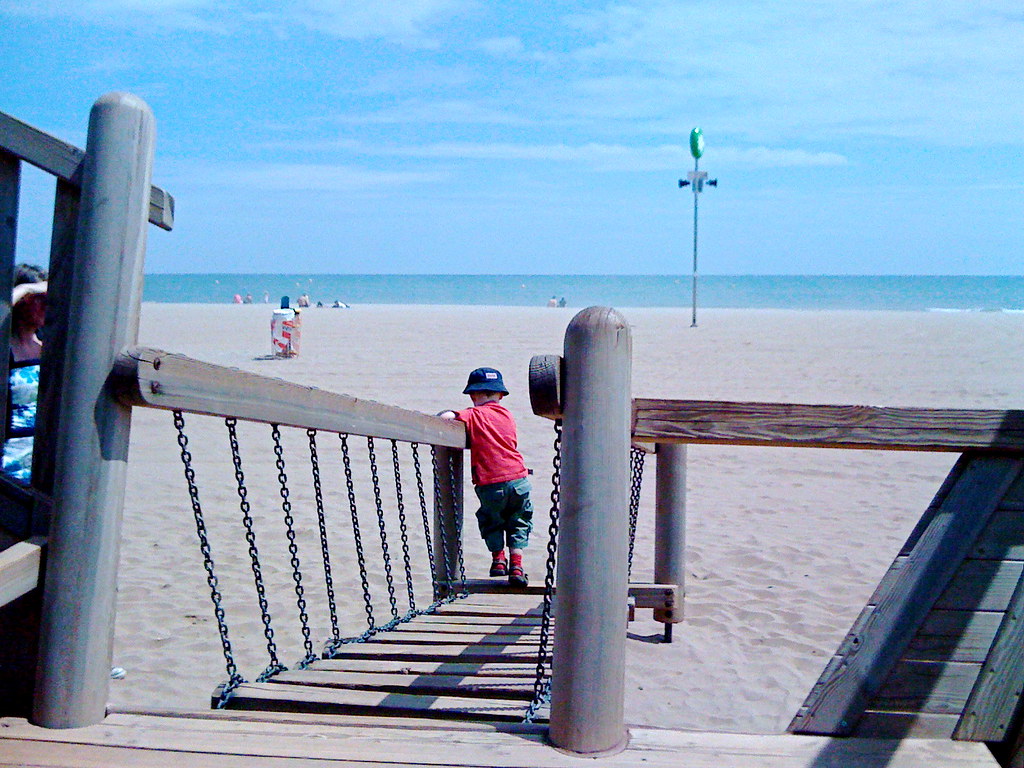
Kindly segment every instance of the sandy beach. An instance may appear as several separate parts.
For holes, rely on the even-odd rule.
[[[675,628],[673,644],[658,643],[662,628],[643,610],[628,629],[626,710],[627,724],[773,734],[783,731],[955,460],[955,454],[690,446],[688,470],[686,621]],[[812,403],[1018,409],[1024,370],[1024,314],[705,310],[691,330],[688,309],[621,309],[633,328],[634,396]],[[461,392],[467,372],[480,364],[501,368],[512,395],[505,401],[518,419],[521,449],[533,474],[537,526],[526,564],[534,582],[543,578],[553,432],[550,421],[532,415],[526,388],[531,355],[561,352],[564,329],[576,310],[508,307],[362,306],[304,311],[301,356],[292,360],[268,359],[271,306],[148,304],[143,309],[140,343],[212,362],[429,413],[469,404]],[[114,663],[128,672],[110,685],[113,707],[207,708],[211,691],[227,677],[171,415],[137,408],[134,416],[121,559]],[[222,423],[197,416],[187,422],[239,673],[252,680],[266,665],[266,640],[252,592],[250,561],[237,522],[239,502]],[[269,596],[282,663],[293,665],[302,655],[280,515],[277,473],[267,427],[240,426],[247,482],[268,581],[280,586]],[[342,622],[357,628],[363,611],[358,572],[341,523],[349,524],[338,450],[331,444],[322,466],[331,526],[337,525],[338,547],[331,554]],[[300,550],[313,571],[319,565],[307,463],[299,458],[305,433],[285,435]],[[636,545],[634,580],[652,578],[654,461],[645,478]],[[467,518],[466,565],[470,576],[484,575],[486,552]],[[424,580],[422,542],[413,540],[417,583]],[[359,492],[367,526],[372,505],[363,482]],[[381,443],[379,461],[390,466],[390,447]],[[311,607],[322,595],[311,583],[307,592]]]

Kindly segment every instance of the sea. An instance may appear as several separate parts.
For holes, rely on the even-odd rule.
[[[302,294],[308,295],[312,304],[334,305],[397,304],[544,306],[553,300],[570,307],[601,305],[620,307],[693,307],[693,279],[691,275],[500,275],[463,274],[160,274],[145,276],[144,301],[213,304],[248,300],[280,306],[286,296],[293,307]],[[1024,312],[1024,276],[947,276],[705,275],[697,280],[697,303],[700,308],[836,310],[961,311]]]

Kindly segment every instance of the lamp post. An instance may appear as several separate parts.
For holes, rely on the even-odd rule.
[[[698,197],[705,184],[712,187],[717,187],[718,179],[708,179],[707,171],[698,171],[699,160],[704,152],[705,142],[701,128],[696,127],[691,130],[689,139],[691,155],[694,159],[694,171],[688,172],[686,180],[680,179],[678,183],[680,188],[692,186],[694,195],[693,238],[692,307],[692,318],[691,327],[697,327],[697,293],[698,271]]]

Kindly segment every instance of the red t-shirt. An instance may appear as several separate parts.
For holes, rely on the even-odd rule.
[[[509,410],[496,401],[492,401],[456,412],[457,419],[465,423],[470,447],[472,480],[474,485],[485,485],[528,477],[528,473],[521,455],[517,449],[517,434],[515,422]]]

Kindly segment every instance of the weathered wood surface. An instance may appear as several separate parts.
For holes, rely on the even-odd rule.
[[[26,541],[19,542],[0,552],[0,606],[4,606],[36,588],[41,582],[41,575],[40,571],[45,543],[45,539],[37,537]]]
[[[522,614],[539,610],[536,599],[516,593],[508,596],[504,608],[489,596],[472,596],[439,607],[436,613],[415,618],[392,631],[379,633],[365,642],[345,644],[336,649],[334,658],[314,661],[308,668],[284,671],[264,684],[246,683],[234,692],[226,705],[232,709],[255,709],[301,712],[382,714],[391,716],[520,721],[532,697],[539,649],[539,616]],[[212,695],[219,700],[220,688]],[[454,618],[455,623],[440,623]]]
[[[17,230],[21,176],[21,168],[18,158],[3,150],[0,145],[0,339],[6,339],[8,352],[11,336],[11,295],[13,270],[16,258]],[[8,403],[9,372],[10,354],[0,354],[0,402]],[[6,438],[6,418],[0,420],[0,445]]]
[[[414,442],[453,448],[466,448],[465,428],[460,422],[442,419],[417,412],[196,360],[182,355],[137,346],[120,357],[113,373],[118,398],[125,404],[229,417],[252,421]]]
[[[1024,451],[1024,410],[971,410],[678,400],[633,399],[633,441],[839,448],[940,451],[963,451],[994,449]]]
[[[628,597],[636,598],[636,607],[670,610],[679,603],[678,596],[681,590],[676,584],[641,583],[635,582],[628,585]],[[471,594],[520,594],[542,596],[545,590],[543,584],[534,583],[525,588],[510,586],[506,580],[492,579],[466,579],[465,590]]]
[[[0,112],[0,148],[61,180],[80,186],[81,182],[81,169],[85,154],[83,150],[54,137],[5,113]],[[174,200],[171,195],[156,186],[151,186],[149,200],[149,222],[166,230],[172,230],[174,221]]]
[[[960,715],[981,669],[980,663],[916,661],[910,662],[901,660],[895,666],[889,676],[872,699],[871,708],[880,710]]]
[[[956,738],[980,741],[1003,741],[1010,733],[1011,723],[1018,709],[1024,688],[1024,577],[1017,584],[978,679],[963,710],[963,715],[956,731]]]
[[[71,768],[125,766],[151,768],[251,768],[255,765],[282,768],[315,765],[329,768],[381,766],[497,766],[501,768],[579,768],[580,758],[558,752],[546,744],[543,726],[435,722],[344,716],[234,712],[210,712],[175,716],[140,714],[112,714],[100,725],[70,730],[45,730],[12,718],[0,719],[0,754],[8,764]],[[895,768],[995,768],[997,764],[983,744],[942,740],[833,739],[787,735],[761,735],[698,733],[631,727],[629,747],[617,755],[605,756],[595,763],[610,768],[828,768],[864,766]]]
[[[797,715],[789,728],[798,733],[849,734],[903,653],[933,606],[944,608],[967,607],[957,598],[959,576],[950,590],[945,589],[959,569],[968,574],[978,563],[961,564],[1006,492],[1019,475],[1023,464],[1020,459],[1002,456],[963,457],[952,470],[956,482],[946,484],[926,513],[927,524],[919,527],[911,534],[914,544],[908,555],[898,557]],[[936,606],[940,596],[947,602]]]

